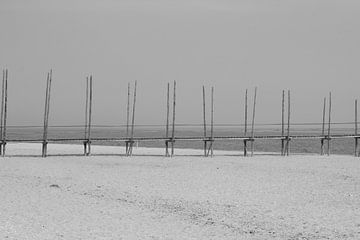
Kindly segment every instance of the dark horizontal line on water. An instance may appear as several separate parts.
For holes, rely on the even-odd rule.
[[[10,125],[6,127],[9,128],[42,128],[45,126],[39,125]],[[84,128],[84,125],[50,125],[49,128]],[[96,128],[126,128],[126,125],[91,125],[91,127]],[[320,126],[324,123],[319,123],[310,122],[306,123],[291,123],[291,126]],[[134,125],[134,127],[166,127],[166,125],[164,124],[136,124],[138,125]],[[246,125],[242,124],[214,124],[215,127],[243,127]],[[178,123],[180,124],[175,124],[176,127],[200,127],[204,125],[202,124],[186,124]],[[279,123],[258,123],[260,124],[255,124],[255,126],[280,126],[283,124]],[[355,125],[355,122],[333,122],[335,123],[331,123],[331,125]]]
[[[285,139],[286,141],[287,137],[285,136],[281,136],[275,135],[277,136],[256,136],[252,137],[242,136],[216,136],[212,138],[210,137],[175,137],[173,140],[176,141],[199,141],[210,140],[208,141],[215,140],[240,140],[273,139],[279,139],[277,140]],[[131,138],[121,137],[119,138],[91,138],[90,141],[126,141],[130,140],[135,141],[161,141],[172,140],[172,137],[135,137]],[[337,135],[326,136],[322,135],[297,135],[289,136],[290,139],[325,139],[348,138],[360,138],[360,135],[346,134],[339,134]],[[76,141],[88,141],[88,139],[80,138],[59,138],[55,139],[47,139],[47,142],[55,142]],[[6,142],[43,142],[43,139],[6,139]]]

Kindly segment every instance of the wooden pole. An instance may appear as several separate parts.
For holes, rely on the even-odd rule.
[[[131,132],[131,136],[130,145],[129,154],[132,155],[133,145],[134,129],[135,118],[136,102],[137,85],[137,81],[135,81],[134,87],[133,104],[132,119]]]
[[[214,134],[214,87],[212,87],[211,90],[211,134],[210,132],[211,136],[210,149],[211,157],[213,157],[213,146],[214,138],[213,140]]]
[[[244,110],[245,112],[244,117],[245,115],[244,128],[244,137],[247,137],[247,125],[248,115],[247,117],[248,113],[248,89],[246,89],[245,96],[245,106]],[[245,139],[243,140],[244,148],[244,156],[247,156],[247,139]]]
[[[91,131],[92,115],[92,111],[93,93],[93,80],[92,75],[90,75],[89,82],[89,107],[88,130],[88,150],[87,155],[90,155],[91,153]]]
[[[358,113],[358,102],[356,98],[355,103],[355,157],[358,156],[358,122],[357,124],[358,120],[357,121]]]
[[[171,156],[175,155],[174,154],[174,149],[175,133],[175,125],[176,109],[176,81],[174,81],[173,86],[174,87],[173,92],[173,113],[172,130],[172,138],[171,145],[172,143],[171,150]]]
[[[129,131],[130,115],[130,83],[128,83],[127,94],[127,110],[126,119],[127,117],[126,124],[126,138],[130,138],[129,137]],[[128,155],[129,149],[129,141],[130,143],[129,139],[128,139],[125,141],[126,147],[126,155]]]
[[[85,110],[85,120],[84,137],[84,143],[83,141],[84,147],[84,155],[87,155],[87,148],[88,142],[87,144],[88,136],[87,138],[88,121],[88,111],[89,91],[89,77],[86,77],[86,93]]]
[[[48,124],[49,118],[50,102],[51,91],[52,79],[52,70],[50,70],[49,85],[48,100],[47,108],[46,121],[46,139],[48,135]]]
[[[42,152],[42,157],[46,157],[46,129],[47,125],[46,123],[47,115],[47,111],[48,99],[49,89],[50,73],[47,73],[47,79],[46,90],[45,101],[44,118],[43,135]]]
[[[203,120],[204,136],[204,154],[206,157],[207,153],[206,154],[207,150],[206,131],[206,103],[205,92],[205,88],[204,86],[202,87],[203,93]]]
[[[48,130],[49,115],[50,109],[50,99],[51,93],[52,77],[52,68],[50,71],[49,79],[48,102],[47,106],[46,123],[46,141],[45,150],[45,154],[47,154],[47,148]]]
[[[290,148],[290,122],[291,106],[291,101],[290,90],[288,90],[288,117],[287,134],[286,151],[286,155],[289,156]]]
[[[323,138],[321,140],[321,155],[324,155],[324,142],[325,138],[324,140],[325,136],[325,124],[326,108],[326,98],[324,98],[323,103],[323,114],[322,118],[323,116],[322,121],[322,134]]]
[[[167,83],[167,88],[166,103],[167,103],[166,108],[166,138],[170,137],[169,136],[169,116],[170,104],[169,100],[170,102],[170,83]]]
[[[285,126],[284,127],[285,121],[285,92],[283,89],[282,94],[282,109],[281,126],[281,137],[282,135],[281,144],[281,154],[282,156],[285,155],[284,148],[285,147],[284,142]]]
[[[248,89],[246,89],[245,96],[245,116],[244,131],[244,135],[246,138],[247,134],[247,128],[248,112]]]
[[[4,92],[5,76],[6,78],[5,74],[5,70],[3,70],[2,87],[2,94],[1,107],[0,128],[0,134],[1,140],[0,145],[1,143],[0,148],[0,153],[2,156],[3,140],[4,140],[3,137],[3,123],[4,107]]]
[[[129,131],[129,127],[130,111],[130,83],[128,83],[127,96],[127,114],[126,129],[126,136],[128,139]]]
[[[166,104],[166,138],[170,137],[169,136],[169,122],[170,106],[170,83],[167,83],[167,87]],[[165,155],[168,156],[169,156],[168,142],[168,138],[165,142],[166,148]]]
[[[255,87],[254,96],[253,111],[252,122],[251,139],[251,156],[253,156],[254,150],[254,131],[255,115],[256,105],[257,91],[257,87]]]
[[[327,154],[329,157],[330,153],[330,142],[331,126],[331,118],[332,98],[331,91],[329,94],[329,105],[328,126],[328,139],[327,144],[328,146],[327,150]]]
[[[3,133],[2,131],[3,137],[2,135],[3,148],[2,155],[5,156],[6,152],[6,135],[7,117],[7,110],[8,92],[8,69],[6,69],[5,87],[5,91],[4,108],[4,114]]]

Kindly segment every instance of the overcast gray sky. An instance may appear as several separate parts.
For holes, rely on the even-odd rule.
[[[148,0],[0,0],[0,67],[6,67],[10,69],[9,90],[9,124],[41,124],[45,94],[46,73],[50,68],[54,68],[53,93],[50,117],[50,124],[77,124],[83,122],[85,94],[85,78],[88,73],[94,74],[94,124],[125,124],[127,82],[138,80],[138,94],[137,123],[165,123],[165,90],[167,81],[177,80],[178,90],[178,123],[201,123],[201,85],[215,86],[215,120],[219,123],[243,123],[243,101],[245,89],[259,86],[257,122],[280,122],[281,90],[291,88],[293,98],[293,122],[321,122],[322,98],[333,90],[334,121],[353,121],[353,102],[360,94],[360,0]]]

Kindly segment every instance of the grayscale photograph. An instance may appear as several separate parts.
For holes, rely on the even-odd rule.
[[[17,240],[133,240],[356,240],[360,240],[360,131],[359,127],[360,89],[360,0],[0,0],[0,97],[0,239]]]

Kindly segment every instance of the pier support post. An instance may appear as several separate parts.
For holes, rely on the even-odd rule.
[[[243,150],[244,157],[248,156],[247,155],[247,141],[249,140],[245,139],[243,141],[243,147],[244,145]]]
[[[330,91],[329,96],[329,104],[328,121],[328,128],[327,145],[327,154],[329,157],[330,153],[330,149],[331,145],[330,146],[331,134],[331,118],[332,102],[332,95]]]
[[[244,105],[245,103],[244,110],[244,137],[247,137],[247,130],[248,110],[248,89],[246,89],[245,94],[245,98]],[[247,143],[248,139],[243,139],[243,154],[245,158],[247,155]]]
[[[169,137],[169,123],[170,105],[170,84],[168,81],[167,86],[166,103],[166,125],[165,134],[166,138],[170,138]],[[168,157],[170,156],[169,151],[169,140],[167,139],[165,141],[165,156]]]
[[[169,141],[171,140],[165,140],[165,155],[166,157],[170,157],[169,148]]]
[[[171,157],[175,156],[174,155],[174,145],[175,141],[173,138],[171,141]]]
[[[45,102],[44,119],[43,139],[42,146],[42,157],[46,157],[47,155],[47,148],[48,140],[47,142],[48,130],[49,113],[50,107],[50,98],[51,90],[52,74],[52,70],[50,70],[50,71],[47,75],[46,94]]]
[[[134,86],[133,104],[132,115],[131,131],[130,140],[129,138],[126,142],[126,156],[132,156],[133,152],[133,147],[134,143],[133,136],[134,138],[134,133],[135,115],[136,105],[137,81],[135,81]]]
[[[359,156],[358,147],[358,138],[359,140],[358,133],[358,122],[357,124],[358,118],[357,120],[358,116],[358,102],[356,98],[355,103],[355,149],[354,153],[355,157],[358,157]]]
[[[172,128],[171,143],[171,157],[175,156],[174,155],[174,151],[175,135],[175,129],[176,113],[176,81],[174,81],[173,84],[173,111]]]
[[[47,143],[48,145],[47,141],[43,141],[42,146],[42,157],[46,157],[47,155]]]
[[[89,156],[91,153],[91,130],[92,110],[92,102],[93,90],[92,79],[92,75],[90,75],[90,76],[86,78],[86,96],[85,115],[85,122],[84,139],[83,143],[84,149],[84,156]]]
[[[132,156],[133,152],[133,146],[135,142],[135,140],[134,142],[131,138],[130,140],[126,141],[126,156]]]
[[[321,149],[320,154],[323,155],[324,155],[324,149],[325,133],[325,123],[326,107],[326,96],[323,101],[323,108],[322,125],[322,134],[323,138],[321,138]]]
[[[253,156],[254,152],[254,133],[255,135],[254,131],[255,117],[255,115],[257,94],[257,87],[255,87],[254,93],[253,106],[252,117],[252,121],[251,138],[251,156]]]
[[[290,90],[288,90],[288,114],[287,131],[286,142],[285,146],[286,156],[289,156],[290,154],[290,143],[291,139],[290,134],[290,121],[291,117],[290,119],[291,113],[291,101]]]
[[[285,92],[283,89],[282,94],[282,107],[281,124],[281,152],[281,156],[284,156],[285,154],[285,141],[284,137],[285,131],[285,100]]]
[[[5,157],[6,153],[6,146],[7,142],[5,141],[3,141],[2,146],[3,150],[2,148],[2,157]]]
[[[2,93],[2,98],[1,117],[1,127],[0,125],[1,131],[1,141],[2,143],[0,147],[0,151],[2,156],[5,157],[6,151],[6,136],[7,116],[7,101],[8,97],[7,93],[8,87],[8,71],[7,69],[3,71]]]

